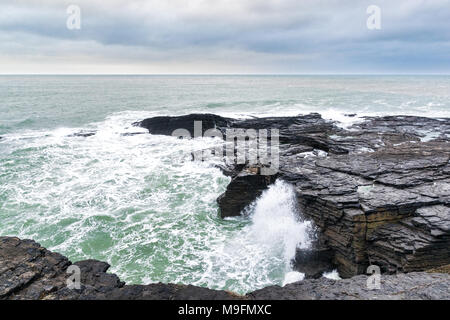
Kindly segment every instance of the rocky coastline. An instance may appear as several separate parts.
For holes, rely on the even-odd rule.
[[[103,262],[91,260],[73,263],[82,269],[82,290],[69,290],[66,285],[67,269],[72,263],[65,257],[49,251],[32,241],[5,237],[0,238],[0,299],[449,299],[450,277],[447,270],[450,263],[450,118],[439,119],[407,116],[365,117],[345,127],[324,119],[318,114],[290,117],[232,119],[210,114],[193,114],[185,116],[149,118],[133,124],[147,129],[152,134],[171,135],[174,130],[182,128],[195,135],[194,121],[202,121],[202,134],[211,128],[220,131],[225,138],[227,129],[279,129],[280,168],[274,175],[261,175],[262,166],[225,164],[220,168],[232,179],[226,190],[217,200],[222,218],[239,215],[271,185],[279,178],[295,186],[298,206],[303,218],[313,221],[317,229],[317,239],[312,248],[299,250],[292,262],[294,269],[305,273],[308,279],[282,287],[269,287],[241,296],[228,292],[175,284],[125,285],[117,276],[106,272],[109,266]],[[369,290],[366,285],[368,266],[379,266],[381,273],[381,290]],[[321,277],[322,272],[337,268],[343,280],[332,280]]]
[[[88,260],[72,263],[63,255],[49,251],[32,240],[23,240],[12,237],[0,237],[0,300],[161,300],[306,300],[332,300],[336,299],[356,300],[379,299],[450,299],[450,274],[424,272],[381,276],[379,289],[369,289],[367,285],[368,277],[364,275],[342,280],[331,280],[326,278],[314,279],[308,279],[282,287],[272,286],[255,291],[243,296],[230,292],[214,290],[188,285],[155,283],[147,285],[127,285],[120,280],[118,276],[107,272],[109,265],[104,262],[93,260]],[[80,268],[80,289],[67,287],[71,276],[68,268],[74,265]]]
[[[336,266],[343,279],[366,273],[369,265],[378,265],[384,275],[402,272],[418,272],[450,264],[450,118],[437,119],[409,116],[364,117],[344,129],[335,122],[324,120],[318,113],[294,117],[257,118],[241,120],[220,117],[215,115],[192,114],[187,116],[150,118],[135,124],[148,129],[150,133],[170,135],[175,129],[185,128],[192,132],[194,121],[203,121],[203,131],[214,128],[223,132],[228,128],[259,129],[279,129],[280,162],[278,172],[270,176],[259,174],[258,168],[243,165],[229,166],[225,170],[232,178],[227,190],[217,199],[222,217],[238,215],[277,179],[282,179],[295,186],[299,207],[303,216],[313,221],[318,229],[318,238],[315,253],[299,251],[295,260],[305,263],[305,256],[314,257],[314,261],[321,260],[320,267],[314,274]]]

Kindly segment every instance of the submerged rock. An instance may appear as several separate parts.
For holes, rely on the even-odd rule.
[[[74,133],[68,136],[71,137],[86,137],[84,138],[90,137],[96,135],[97,132],[95,131],[81,131],[79,132]]]
[[[189,285],[180,285],[159,283],[146,285],[127,285],[114,274],[106,273],[110,266],[106,263],[94,260],[88,260],[77,262],[73,264],[65,257],[44,248],[34,241],[10,237],[0,237],[0,299],[25,300],[35,299],[56,300],[95,300],[99,299],[140,300],[208,300],[293,299],[450,299],[450,278],[449,274],[431,273],[414,273],[386,276],[382,276],[379,289],[371,290],[367,287],[368,276],[361,275],[350,279],[340,280],[332,280],[324,278],[316,279],[308,279],[281,287],[277,286],[272,286],[241,296],[231,292],[215,290]],[[67,284],[72,273],[67,270],[76,265],[80,271],[80,288],[70,289]]]

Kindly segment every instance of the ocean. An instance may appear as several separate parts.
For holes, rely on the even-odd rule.
[[[318,112],[325,118],[338,121],[339,125],[347,126],[366,115],[414,115],[434,117],[450,117],[450,76],[0,76],[0,235],[34,239],[49,249],[66,255],[73,261],[92,259],[107,261],[124,282],[136,284],[146,284],[156,282],[192,284],[244,293],[267,286],[301,279],[303,275],[291,272],[290,261],[297,245],[308,247],[315,227],[303,219],[295,204],[295,195],[291,186],[279,181],[263,194],[252,206],[249,217],[220,219],[216,199],[225,189],[230,180],[211,162],[191,162],[191,151],[214,146],[221,141],[198,138],[191,141],[147,134],[128,135],[145,131],[130,124],[145,118],[160,115],[179,115],[191,113],[212,113],[233,117],[297,115]],[[77,133],[97,132],[83,137]]]

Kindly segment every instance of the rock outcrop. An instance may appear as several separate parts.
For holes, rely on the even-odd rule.
[[[368,264],[378,264],[386,272],[390,273],[412,271],[419,271],[446,264],[450,261],[450,211],[449,202],[450,186],[448,144],[444,142],[435,143],[429,142],[418,144],[407,143],[377,150],[373,152],[329,157],[296,163],[294,175],[304,177],[294,180],[290,174],[293,170],[285,173],[296,186],[299,203],[303,213],[314,220],[321,231],[322,237],[335,252],[335,261],[342,276],[347,277],[365,272]]]
[[[53,300],[107,300],[111,299],[128,300],[230,300],[273,299],[277,300],[286,299],[450,299],[450,278],[449,274],[433,273],[414,273],[386,276],[382,276],[379,289],[370,290],[367,285],[368,277],[361,275],[347,280],[308,279],[282,287],[272,286],[241,296],[230,292],[213,290],[189,285],[168,284],[158,283],[146,285],[127,285],[114,274],[106,273],[109,267],[107,263],[94,260],[79,261],[73,264],[65,257],[60,254],[49,251],[32,240],[22,240],[11,237],[0,237],[0,299],[23,300],[34,300],[38,299]],[[68,281],[73,272],[69,269],[73,265],[78,266],[80,271],[80,288],[68,288]]]
[[[234,216],[239,216],[244,209],[248,206],[258,197],[259,197],[268,186],[276,181],[276,175],[269,176],[265,175],[256,174],[250,171],[244,170],[232,178],[232,182],[227,189],[225,193],[220,196],[217,200],[218,204],[221,209],[220,213],[222,218]]]
[[[24,299],[31,300],[42,299],[55,300],[128,299],[187,300],[196,300],[217,299],[224,300],[242,298],[237,295],[223,291],[217,291],[190,285],[179,285],[158,283],[147,285],[126,285],[114,274],[106,273],[109,268],[107,263],[94,260],[89,260],[73,263],[80,268],[81,284],[80,289],[69,289],[68,284],[69,277],[73,274],[68,268],[73,265],[66,257],[48,250],[31,240],[22,240],[10,237],[0,237],[0,299]]]
[[[148,129],[150,134],[165,135],[171,135],[175,130],[182,129],[189,131],[190,135],[193,137],[195,133],[194,130],[195,121],[201,121],[202,125],[202,131],[198,133],[203,135],[207,129],[222,128],[228,128],[232,120],[233,119],[226,118],[212,114],[191,114],[186,116],[174,117],[169,117],[165,116],[149,118],[139,122],[134,123],[133,125],[142,127]]]
[[[161,117],[148,119],[138,124],[154,133],[165,134],[185,125],[192,126],[194,121],[203,121],[203,129],[216,128],[224,132],[228,128],[259,129],[278,129],[280,133],[280,166],[278,172],[273,176],[261,175],[251,167],[243,165],[226,170],[232,179],[225,193],[219,197],[218,202],[222,217],[239,215],[276,179],[282,179],[294,185],[302,214],[307,218],[313,220],[318,228],[320,241],[332,252],[333,260],[343,278],[365,273],[368,265],[377,264],[385,274],[420,271],[450,264],[450,119],[436,119],[408,116],[368,117],[360,119],[353,125],[347,128],[338,127],[335,123],[322,119],[317,113],[304,116],[237,120],[209,115],[193,115],[177,117]]]

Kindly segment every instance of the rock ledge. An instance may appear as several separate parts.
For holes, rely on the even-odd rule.
[[[324,278],[316,279],[309,279],[283,287],[273,286],[258,290],[243,296],[228,292],[187,285],[166,284],[160,283],[145,285],[127,285],[114,274],[106,273],[109,267],[107,263],[94,260],[89,260],[73,263],[81,269],[81,289],[68,289],[67,284],[70,274],[66,271],[72,264],[67,258],[60,254],[49,251],[32,240],[22,240],[12,237],[0,237],[0,299],[25,300],[45,299],[50,300],[107,300],[111,299],[130,300],[236,300],[271,299],[275,300],[288,299],[430,299],[450,299],[450,278],[449,274],[429,273],[416,273],[382,276],[380,290],[368,290],[367,285],[367,276],[362,275],[343,280],[332,280]]]

